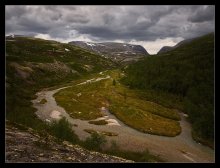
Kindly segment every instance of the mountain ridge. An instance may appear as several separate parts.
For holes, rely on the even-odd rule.
[[[72,41],[67,44],[69,44],[74,45],[88,50],[96,53],[106,58],[110,58],[112,60],[117,62],[121,62],[125,63],[126,62],[130,62],[139,60],[139,59],[149,55],[149,54],[142,45],[135,45],[126,43],[110,42],[104,42],[98,43],[82,41]]]
[[[173,46],[164,46],[156,53],[159,54],[166,53],[167,52],[175,49],[180,46],[190,42],[194,40],[195,39],[197,38],[191,38],[193,39],[188,39],[181,41],[175,45]]]
[[[192,41],[197,39],[201,37],[202,36],[197,36],[199,37],[196,37],[188,39],[183,40],[176,44],[177,45],[171,46],[164,46],[156,53],[159,54],[166,53],[167,52],[175,49],[183,45],[191,42]],[[213,34],[213,32],[209,32],[211,33],[207,33],[209,34]]]

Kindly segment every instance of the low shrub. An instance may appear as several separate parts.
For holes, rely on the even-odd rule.
[[[65,140],[69,141],[73,143],[77,143],[79,140],[78,136],[75,134],[71,127],[71,125],[64,116],[63,118],[62,118],[58,121],[53,121],[51,125],[50,126],[50,130],[49,130],[51,134],[58,138],[62,140]]]
[[[89,121],[89,124],[101,125],[105,125],[109,123],[105,120],[98,120],[96,121]]]
[[[88,149],[93,150],[100,151],[102,150],[102,146],[107,142],[104,136],[95,132],[93,133],[92,133],[90,137],[87,138],[84,142],[84,146]]]

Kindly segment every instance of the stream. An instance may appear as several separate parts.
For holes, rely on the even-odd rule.
[[[135,151],[142,151],[148,149],[152,154],[157,155],[164,159],[168,162],[208,162],[215,162],[214,155],[214,150],[206,146],[200,144],[196,142],[192,139],[191,132],[191,127],[190,123],[186,120],[186,116],[182,113],[180,113],[181,119],[180,123],[182,130],[181,134],[175,137],[169,137],[154,135],[149,134],[140,132],[126,125],[109,112],[107,108],[103,106],[100,110],[106,115],[104,117],[96,119],[97,120],[104,119],[110,122],[106,125],[99,125],[89,124],[87,120],[74,119],[70,117],[62,107],[58,106],[53,96],[56,93],[62,89],[68,88],[72,86],[68,86],[53,90],[44,90],[36,93],[37,97],[35,100],[32,100],[33,105],[37,110],[36,115],[41,119],[48,122],[59,119],[62,117],[66,117],[69,122],[71,123],[74,131],[79,137],[81,140],[85,140],[90,134],[84,131],[84,129],[93,129],[97,131],[104,131],[113,132],[118,134],[118,136],[106,137],[108,141],[114,140],[121,149]],[[105,78],[101,78],[86,80],[89,82],[83,82],[76,85],[86,84],[90,82],[94,82],[110,78],[110,75]],[[44,104],[38,103],[43,99],[48,101]]]

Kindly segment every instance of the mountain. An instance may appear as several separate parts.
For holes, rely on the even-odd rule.
[[[134,45],[123,43],[108,42],[98,43],[89,42],[79,41],[73,41],[68,43],[82,48],[83,48],[101,55],[106,58],[110,58],[112,60],[116,62],[122,62],[124,63],[136,61],[150,54],[141,46],[139,45]]]
[[[42,133],[37,138],[25,133],[19,133],[18,131],[14,130],[7,132],[7,151],[7,161],[12,162],[25,161],[29,162],[35,161],[40,162],[40,159],[49,159],[45,161],[67,161],[68,157],[72,157],[69,161],[79,160],[84,161],[83,153],[89,155],[85,158],[92,157],[90,161],[94,160],[107,161],[111,161],[112,157],[99,154],[95,154],[79,148],[67,149],[56,144],[52,150],[47,151],[39,144],[43,137],[43,131],[52,134],[51,127],[37,117],[36,113],[36,108],[33,107],[31,100],[36,98],[36,93],[41,90],[46,88],[46,89],[63,84],[73,82],[77,79],[86,78],[88,75],[111,69],[118,67],[118,64],[107,58],[105,58],[99,55],[73,45],[62,43],[56,41],[46,40],[31,37],[15,36],[8,36],[6,39],[6,48],[5,52],[6,66],[5,64],[6,72],[5,78],[6,90],[6,119],[14,124],[19,124],[26,127],[31,128],[36,132]],[[54,151],[60,147],[60,155],[56,155],[55,158],[51,158]],[[77,159],[74,155],[70,156],[75,150]],[[74,135],[71,132],[67,134],[70,137]],[[78,155],[80,151],[82,151],[82,155]],[[43,157],[39,156],[43,153]],[[66,158],[62,156],[69,156]],[[31,152],[26,152],[25,150],[29,151]],[[62,129],[60,132],[63,133]]]
[[[164,46],[156,53],[159,54],[164,53],[169,51],[175,48],[173,47],[175,46],[171,47],[173,46]]]
[[[85,80],[90,81],[94,80],[97,75],[102,76],[101,71],[105,71],[120,68],[120,64],[93,52],[87,50],[76,46],[60,42],[30,37],[16,36],[10,36],[6,38],[5,58],[6,60],[5,64],[6,72],[5,76],[6,104],[6,120],[13,124],[17,129],[6,129],[6,158],[6,162],[39,162],[43,161],[56,162],[69,162],[73,161],[86,162],[94,161],[107,162],[124,162],[124,160],[106,155],[102,155],[96,152],[90,152],[75,145],[71,148],[61,145],[63,141],[68,141],[74,144],[78,144],[89,150],[95,145],[95,147],[105,141],[105,138],[99,134],[93,134],[84,141],[80,141],[72,128],[79,125],[72,125],[61,119],[57,122],[48,123],[40,119],[36,113],[37,109],[33,105],[32,100],[37,98],[40,91],[53,89],[71,85]],[[123,157],[128,159],[132,158],[136,159],[146,155],[147,159],[152,156],[145,152],[141,153],[125,151],[119,150],[114,142],[111,146],[117,151],[109,151],[109,154]],[[55,141],[49,141],[48,134],[56,138]],[[97,103],[94,108],[98,110],[102,104]],[[48,100],[42,99],[39,103],[43,102]],[[101,77],[94,81],[98,81],[102,79]],[[88,107],[88,101],[84,104]],[[120,77],[120,72],[116,74]],[[28,132],[31,128],[33,132]],[[92,96],[91,99],[97,99]],[[93,86],[98,87],[98,85]],[[79,94],[81,94],[81,89]]]
[[[111,69],[117,67],[118,65],[109,59],[107,59],[97,54],[89,52],[86,50],[69,44],[61,43],[54,41],[46,40],[30,37],[18,37],[6,37],[6,95],[7,93],[6,102],[6,118],[12,121],[21,123],[27,125],[37,125],[39,121],[35,119],[36,117],[34,113],[35,110],[32,106],[30,101],[40,89],[55,86],[62,83],[72,81],[88,74],[99,72],[103,70]]]
[[[214,142],[214,32],[197,38],[192,40],[183,42],[176,48],[166,53],[158,54],[157,57],[153,56],[150,56],[129,66],[125,70],[125,76],[122,80],[122,82],[132,88],[140,89],[145,92],[152,91],[156,92],[159,96],[155,98],[158,102],[161,95],[174,95],[178,97],[174,100],[170,101],[169,105],[173,107],[175,106],[189,115],[189,120],[191,121],[193,130],[192,133],[194,139],[200,142],[213,147]],[[165,96],[160,103],[163,103],[168,100],[168,96]],[[179,104],[175,103],[177,99]]]
[[[13,34],[9,34],[11,35],[6,35],[6,38],[7,40],[12,39],[18,37],[33,37],[33,35],[25,35]]]
[[[175,49],[176,48],[182,45],[190,42],[196,38],[191,38],[193,39],[187,39],[182,41],[178,43],[174,46],[165,46],[160,49],[157,53],[158,54],[164,53]]]

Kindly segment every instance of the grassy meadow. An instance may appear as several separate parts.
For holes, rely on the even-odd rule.
[[[111,70],[103,73],[102,78],[109,75],[111,78],[85,84],[73,86],[59,91],[54,96],[58,104],[59,105],[65,108],[65,110],[69,113],[71,117],[84,120],[91,120],[95,119],[104,115],[100,110],[101,107],[105,107],[109,108],[109,111],[113,114],[120,120],[131,127],[143,132],[152,134],[168,136],[175,136],[181,133],[181,128],[179,123],[180,117],[177,110],[168,108],[150,101],[147,101],[140,98],[138,92],[134,91],[123,85],[119,83],[119,79],[122,75],[120,70]],[[96,78],[100,78],[99,74]]]

